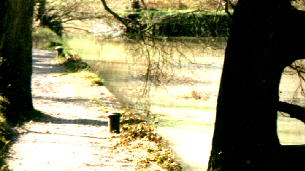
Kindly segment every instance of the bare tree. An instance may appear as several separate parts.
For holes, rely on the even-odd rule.
[[[48,27],[58,35],[61,36],[63,33],[64,29],[68,27],[71,28],[73,27],[64,25],[72,23],[74,21],[81,21],[97,19],[101,19],[106,17],[105,13],[102,13],[96,2],[92,2],[88,3],[86,1],[76,0],[68,0],[64,1],[58,0],[52,1],[40,0],[36,0],[36,4],[35,17],[36,21],[39,21],[39,26]],[[82,30],[88,32],[90,31],[84,28],[80,28],[76,26],[72,29]]]

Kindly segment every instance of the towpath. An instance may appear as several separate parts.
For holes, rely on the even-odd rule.
[[[111,93],[104,86],[94,86],[86,79],[79,76],[75,76],[65,73],[65,68],[57,64],[54,58],[55,54],[49,51],[35,49],[33,52],[33,69],[32,88],[34,104],[35,108],[46,115],[37,121],[32,121],[20,127],[16,128],[19,134],[14,143],[9,150],[7,162],[10,170],[17,171],[81,171],[108,170],[115,171],[134,170],[134,163],[129,160],[129,156],[124,155],[114,149],[115,140],[115,135],[108,133],[106,119],[100,106],[91,101],[98,100],[104,104],[113,107],[112,111],[120,108],[119,104]]]

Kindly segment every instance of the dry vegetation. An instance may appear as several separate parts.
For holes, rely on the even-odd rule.
[[[121,138],[118,142],[117,147],[119,149],[124,149],[130,152],[137,163],[136,170],[172,170],[179,171],[183,169],[176,159],[174,153],[170,148],[165,140],[161,139],[163,138],[157,134],[155,126],[151,125],[146,121],[142,119],[136,114],[132,111],[129,110],[123,114],[122,123],[122,133]]]

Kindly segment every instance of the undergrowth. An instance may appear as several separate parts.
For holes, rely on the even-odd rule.
[[[4,158],[5,160],[7,150],[13,136],[13,132],[11,128],[8,123],[7,123],[5,118],[4,118],[1,113],[0,118],[0,170],[4,170],[6,166]]]
[[[82,61],[82,60],[79,56],[74,54],[66,53],[64,57],[62,56],[58,56],[57,59],[59,62],[59,64],[65,66],[68,72],[78,72],[89,68],[88,64]]]

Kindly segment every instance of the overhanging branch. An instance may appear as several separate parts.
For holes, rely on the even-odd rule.
[[[278,105],[278,111],[284,112],[290,115],[291,118],[295,118],[299,120],[300,120],[305,123],[305,108],[297,105],[291,104],[284,102],[279,102]]]
[[[131,23],[127,21],[129,20],[125,18],[123,18],[109,8],[105,0],[101,0],[101,1],[103,5],[104,9],[112,15],[113,15],[114,18],[118,20],[124,25],[126,26],[126,28],[130,27],[128,25],[128,23]]]

